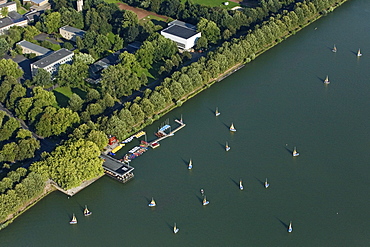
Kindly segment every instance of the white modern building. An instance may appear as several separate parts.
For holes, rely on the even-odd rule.
[[[44,69],[53,75],[54,74],[55,74],[61,64],[70,63],[72,60],[74,53],[64,48],[54,52],[47,56],[31,64],[31,72],[33,77],[36,74],[38,69],[40,68]]]
[[[25,54],[29,54],[33,53],[37,56],[44,56],[52,52],[52,51],[48,49],[35,44],[27,41],[25,40],[19,41],[16,45],[20,46],[22,49],[22,53]]]
[[[61,35],[64,39],[70,40],[74,42],[76,42],[76,38],[79,37],[83,38],[86,32],[83,30],[69,26],[64,26],[60,28],[59,27],[59,31]]]
[[[161,31],[161,35],[175,42],[180,49],[187,50],[191,49],[196,43],[197,39],[201,38],[201,32],[196,31],[196,27],[190,24],[176,20],[174,21],[169,23],[167,28],[166,28]]]

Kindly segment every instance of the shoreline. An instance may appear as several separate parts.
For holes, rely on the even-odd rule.
[[[73,195],[97,180],[105,174],[102,175],[85,182],[85,184],[68,190],[67,193],[61,189],[58,189],[49,182],[46,183],[44,190],[40,195],[35,198],[32,198],[29,202],[24,204],[17,212],[13,214],[8,216],[6,221],[0,223],[0,231],[12,223],[15,219],[21,215],[34,205],[45,197],[52,192],[59,190],[64,193],[72,197]],[[185,102],[203,91],[211,86],[215,83],[221,81],[245,66],[248,63],[238,63],[233,66],[224,72],[220,74],[216,78],[212,78],[205,84],[195,89],[188,94],[182,97],[175,103],[169,105],[161,111],[157,113],[157,116],[161,117],[169,112],[175,108],[179,107]],[[308,21],[305,25],[299,26],[295,29],[289,32],[285,35],[280,37],[282,41],[278,42],[274,41],[255,54],[255,58],[282,42],[286,39],[300,31],[322,17],[331,12],[345,3],[350,0],[346,0],[335,4],[327,9],[322,11],[324,14],[319,14],[314,18]],[[154,120],[149,124],[145,124],[141,128],[151,125],[156,118],[152,117],[151,120]],[[69,190],[72,193],[71,195],[67,194]],[[82,187],[83,188],[77,189],[76,188]],[[92,180],[93,182],[87,183]]]

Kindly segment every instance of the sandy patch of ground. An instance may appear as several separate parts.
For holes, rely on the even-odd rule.
[[[137,14],[139,20],[144,18],[148,16],[149,15],[156,16],[163,19],[167,21],[168,17],[161,15],[159,15],[153,12],[148,11],[143,9],[132,7],[126,4],[122,3],[117,3],[117,4],[120,9],[129,10]]]

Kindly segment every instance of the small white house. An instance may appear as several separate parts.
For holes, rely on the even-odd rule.
[[[170,23],[169,22],[169,26],[161,31],[161,35],[175,42],[179,48],[186,50],[188,50],[195,46],[196,42],[201,36],[201,32],[196,31],[196,27],[192,25],[179,21],[176,20]]]

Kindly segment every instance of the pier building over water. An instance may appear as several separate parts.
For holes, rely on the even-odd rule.
[[[134,167],[129,166],[128,164],[121,162],[107,155],[103,154],[100,157],[104,159],[103,168],[105,172],[105,174],[123,183],[127,182],[134,177],[133,171]]]

